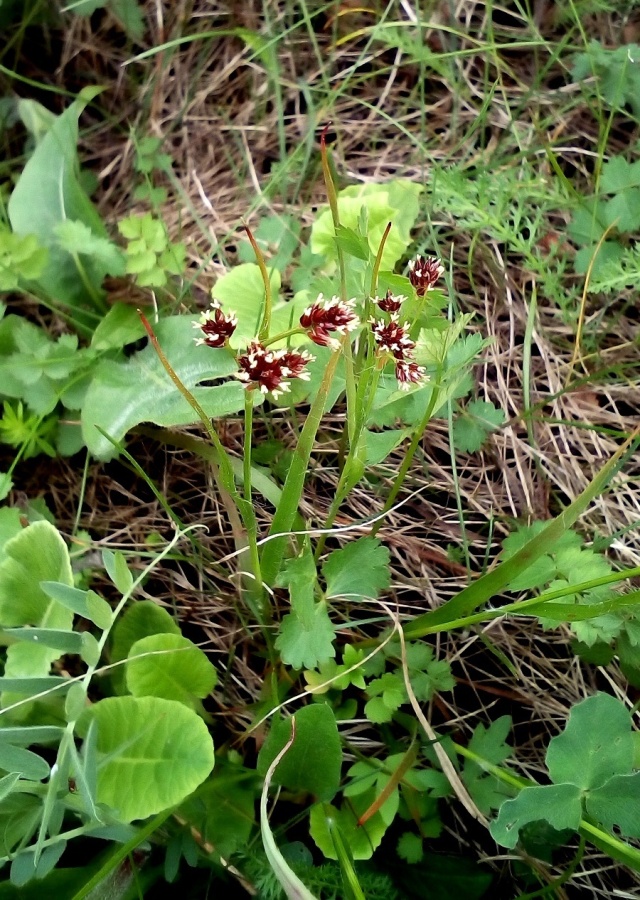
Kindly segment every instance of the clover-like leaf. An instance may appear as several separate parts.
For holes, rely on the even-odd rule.
[[[580,823],[582,812],[581,791],[575,784],[556,784],[524,788],[517,797],[504,802],[500,808],[498,816],[490,825],[490,832],[495,841],[505,847],[514,848],[518,841],[519,831],[529,823],[541,820],[548,822],[553,828],[559,831],[566,829],[576,831]]]
[[[622,775],[630,773],[633,761],[633,742],[629,712],[618,699],[603,693],[599,693],[582,701],[572,708],[565,730],[549,742],[546,760],[551,779],[557,784],[569,783],[586,790],[600,787],[614,775]]]
[[[343,548],[332,552],[321,569],[327,584],[327,597],[343,596],[351,600],[376,599],[382,591],[387,589],[390,583],[389,560],[389,551],[376,537],[362,537],[348,544]]]

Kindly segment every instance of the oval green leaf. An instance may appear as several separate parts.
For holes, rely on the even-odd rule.
[[[153,696],[177,701],[193,708],[199,708],[199,701],[211,692],[217,681],[216,670],[205,654],[189,640],[180,635],[165,633],[145,637],[135,642],[131,648],[126,666],[126,681],[129,691],[136,697]]]
[[[296,714],[296,736],[293,744],[273,775],[274,782],[295,791],[303,790],[313,794],[318,800],[331,800],[339,788],[342,759],[341,743],[334,714],[330,706],[324,703],[316,703],[300,709]],[[275,722],[260,752],[258,760],[258,772],[264,776],[274,759],[291,738],[291,719],[283,719]]]
[[[88,715],[95,718],[98,728],[96,751],[98,776],[97,801],[111,807],[123,822],[146,818],[181,802],[203,782],[214,767],[213,742],[206,726],[196,713],[177,702],[155,697],[113,697],[97,702]]]

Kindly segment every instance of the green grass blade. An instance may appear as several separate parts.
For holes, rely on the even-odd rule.
[[[592,502],[604,489],[618,471],[631,447],[637,442],[637,430],[619,449],[594,478],[584,491],[558,516],[554,519],[535,537],[526,544],[518,553],[478,579],[441,607],[418,617],[404,627],[406,637],[412,639],[422,637],[435,625],[443,625],[470,614],[497,594],[541,556],[552,551],[555,543],[577,520]]]

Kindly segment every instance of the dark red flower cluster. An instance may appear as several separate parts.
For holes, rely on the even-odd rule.
[[[324,299],[322,292],[314,304],[308,307],[300,318],[300,325],[308,331],[308,335],[312,341],[321,346],[326,346],[336,349],[340,346],[340,341],[329,333],[336,332],[343,335],[351,331],[359,325],[359,320],[353,309],[354,300],[343,302],[336,295],[329,301]]]
[[[223,312],[219,302],[215,299],[211,305],[210,309],[205,311],[193,325],[202,332],[202,336],[196,339],[196,344],[204,344],[213,348],[219,348],[225,345],[236,329],[238,322],[237,317],[232,314],[227,315]]]
[[[375,301],[378,307],[383,311],[392,315],[396,314],[400,311],[402,304],[407,298],[402,295],[393,295],[392,291],[388,290],[384,298],[376,298]]]
[[[382,319],[376,321],[373,317],[370,321],[373,336],[380,351],[384,352],[388,352],[397,359],[404,359],[407,354],[410,354],[415,347],[415,343],[408,335],[405,328],[392,318],[390,322],[386,322]]]
[[[409,279],[418,296],[422,297],[429,291],[433,289],[441,276],[444,272],[444,268],[437,257],[425,257],[417,256],[415,260],[411,260],[408,265],[409,271]]]
[[[399,315],[402,304],[406,298],[402,296],[394,296],[389,290],[383,299],[376,298],[375,302],[381,310],[388,314],[388,320],[370,318],[371,331],[379,352],[383,354],[389,354],[395,362],[395,374],[401,390],[408,390],[412,384],[418,384],[426,381],[426,373],[424,368],[413,361],[413,352],[415,348],[415,343],[410,337],[406,327],[399,322]]]
[[[308,381],[309,375],[305,366],[314,359],[307,351],[299,351],[286,349],[270,350],[258,341],[253,341],[248,347],[245,353],[239,356],[237,360],[241,370],[235,376],[240,380],[247,383],[247,388],[258,388],[263,394],[272,393],[275,399],[281,394],[290,390],[290,379],[297,378]]]

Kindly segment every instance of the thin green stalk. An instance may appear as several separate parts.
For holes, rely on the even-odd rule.
[[[362,428],[358,431],[357,442],[350,450],[341,473],[338,485],[322,529],[327,530],[331,528],[342,504],[354,486],[361,479],[363,466],[359,457],[361,449]],[[361,422],[366,423],[371,410],[381,371],[376,367],[372,378],[368,379],[363,374],[358,386],[358,408],[365,409]],[[328,534],[324,533],[319,536],[314,555],[316,562],[321,558]],[[360,394],[365,394],[368,389],[367,400]]]
[[[193,395],[184,384],[169,362],[162,349],[148,320],[142,312],[138,311],[144,327],[155,350],[164,368],[180,392],[199,417],[217,454],[217,462],[211,459],[210,464],[220,496],[232,526],[237,550],[244,549],[248,544],[247,536],[253,531],[255,543],[257,528],[252,503],[245,503],[238,493],[235,484],[233,470],[229,457],[211,421]],[[254,579],[251,593],[255,595],[255,585],[262,585],[259,570],[252,572]],[[258,610],[251,609],[256,615]]]
[[[293,455],[283,490],[282,497],[273,519],[269,533],[270,540],[265,544],[261,558],[261,569],[264,582],[269,586],[273,585],[279,573],[285,549],[287,534],[291,529],[298,510],[311,455],[331,384],[333,380],[343,346],[350,338],[346,335],[340,348],[333,353],[324,372],[322,381],[308,414]]]
[[[415,430],[413,436],[388,497],[382,511],[383,516],[391,509],[406,477],[425,430],[434,412],[439,395],[439,388],[438,383],[434,381],[429,402],[421,421]],[[373,525],[372,535],[376,535],[385,519],[381,518]]]
[[[253,417],[253,402],[250,391],[245,391],[245,430],[243,454],[243,484],[244,498],[247,505],[252,509],[252,439]],[[253,514],[247,528],[247,533],[253,573],[256,579],[255,593],[261,602],[267,594],[263,590],[261,574],[260,559],[257,541],[257,521]],[[270,606],[265,611],[270,618]]]
[[[245,224],[244,229],[252,246],[261,275],[263,282],[265,293],[265,297],[264,310],[258,336],[261,343],[264,343],[269,337],[272,309],[272,294],[271,283],[264,257],[258,245],[250,228]]]

